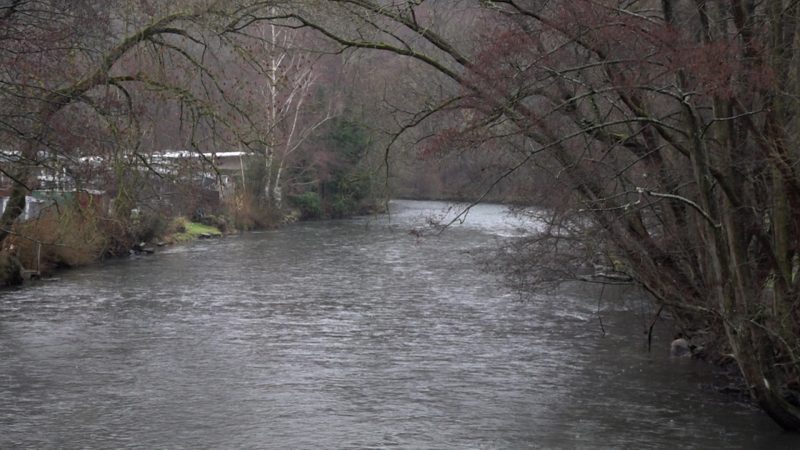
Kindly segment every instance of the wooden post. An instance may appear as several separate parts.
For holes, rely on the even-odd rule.
[[[242,178],[242,191],[246,190],[245,173],[243,159],[241,152],[239,156],[240,162],[240,167]]]

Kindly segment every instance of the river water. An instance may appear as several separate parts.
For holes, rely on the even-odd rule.
[[[648,354],[642,332],[653,310],[638,293],[607,290],[598,308],[598,292],[587,288],[521,299],[475,261],[519,229],[502,206],[482,205],[442,235],[421,238],[408,231],[444,210],[441,203],[394,201],[391,216],[291,225],[282,229],[172,247],[156,254],[62,273],[60,281],[40,283],[0,293],[0,448],[699,448],[790,448],[799,442],[779,430],[757,410],[708,388],[710,371],[698,362],[668,358],[668,323],[659,323],[653,351]]]

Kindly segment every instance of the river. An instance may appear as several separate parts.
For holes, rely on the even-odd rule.
[[[783,433],[759,411],[708,387],[712,372],[700,362],[668,358],[669,324],[657,325],[653,351],[648,354],[643,330],[653,310],[639,294],[620,291],[605,295],[598,310],[597,291],[585,288],[521,299],[475,261],[520,228],[501,205],[481,205],[443,234],[421,238],[408,231],[444,209],[443,203],[393,201],[390,215],[339,221],[295,224],[282,229],[172,247],[155,254],[64,272],[59,281],[38,283],[0,293],[0,448],[699,448],[790,448],[796,438]]]

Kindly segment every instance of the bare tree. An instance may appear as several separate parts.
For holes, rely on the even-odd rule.
[[[263,199],[266,205],[281,209],[283,200],[282,189],[287,162],[316,130],[335,115],[335,97],[329,94],[329,98],[321,98],[316,90],[319,73],[314,69],[323,55],[301,48],[302,36],[299,32],[276,26],[273,22],[255,24],[247,34],[248,47],[247,57],[258,76],[248,91],[254,93],[257,99],[256,111],[261,120],[254,120],[255,132],[264,135],[259,139],[264,149],[264,162]],[[273,6],[269,12],[274,15],[276,10]]]
[[[0,221],[0,241],[6,237],[13,223],[24,209],[26,194],[35,188],[34,171],[57,155],[71,157],[87,151],[92,140],[119,139],[121,130],[128,130],[124,140],[135,143],[143,137],[138,118],[147,107],[143,99],[168,99],[189,113],[187,128],[192,147],[199,150],[198,137],[219,134],[222,127],[228,136],[236,137],[236,118],[241,119],[243,113],[230,99],[217,70],[219,65],[213,56],[237,30],[232,26],[245,17],[270,7],[273,2],[154,2],[150,1],[117,3],[88,0],[67,3],[45,0],[13,2],[2,10],[0,44],[2,63],[2,132],[7,151],[14,155],[15,162],[2,168],[5,175],[14,182],[11,197]],[[97,129],[94,137],[76,132]],[[63,140],[70,133],[76,137],[71,143]],[[133,151],[133,158],[144,160]]]
[[[482,29],[475,28],[470,44],[446,34],[449,30],[420,12],[425,7],[445,7],[437,2],[375,2],[368,0],[328,0],[328,17],[321,16],[318,9],[286,11],[271,18],[288,26],[311,28],[344,48],[377,49],[410,58],[459,88],[459,95],[441,105],[455,104],[469,113],[464,124],[443,130],[423,144],[429,152],[498,139],[521,138],[525,155],[511,170],[533,163],[550,169],[562,203],[545,247],[558,252],[568,234],[576,250],[571,260],[604,254],[686,323],[705,324],[720,332],[758,404],[785,429],[800,430],[799,386],[800,314],[798,308],[800,229],[797,153],[790,144],[797,136],[797,35],[797,2],[688,2],[554,1],[512,0],[457,2],[466,14],[482,16]],[[416,115],[409,128],[433,114]]]

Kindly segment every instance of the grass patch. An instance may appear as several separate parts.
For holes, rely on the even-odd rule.
[[[222,236],[222,232],[216,227],[210,226],[195,222],[191,222],[185,218],[181,217],[175,220],[174,225],[175,233],[171,236],[175,242],[184,242],[206,237],[215,237]]]

